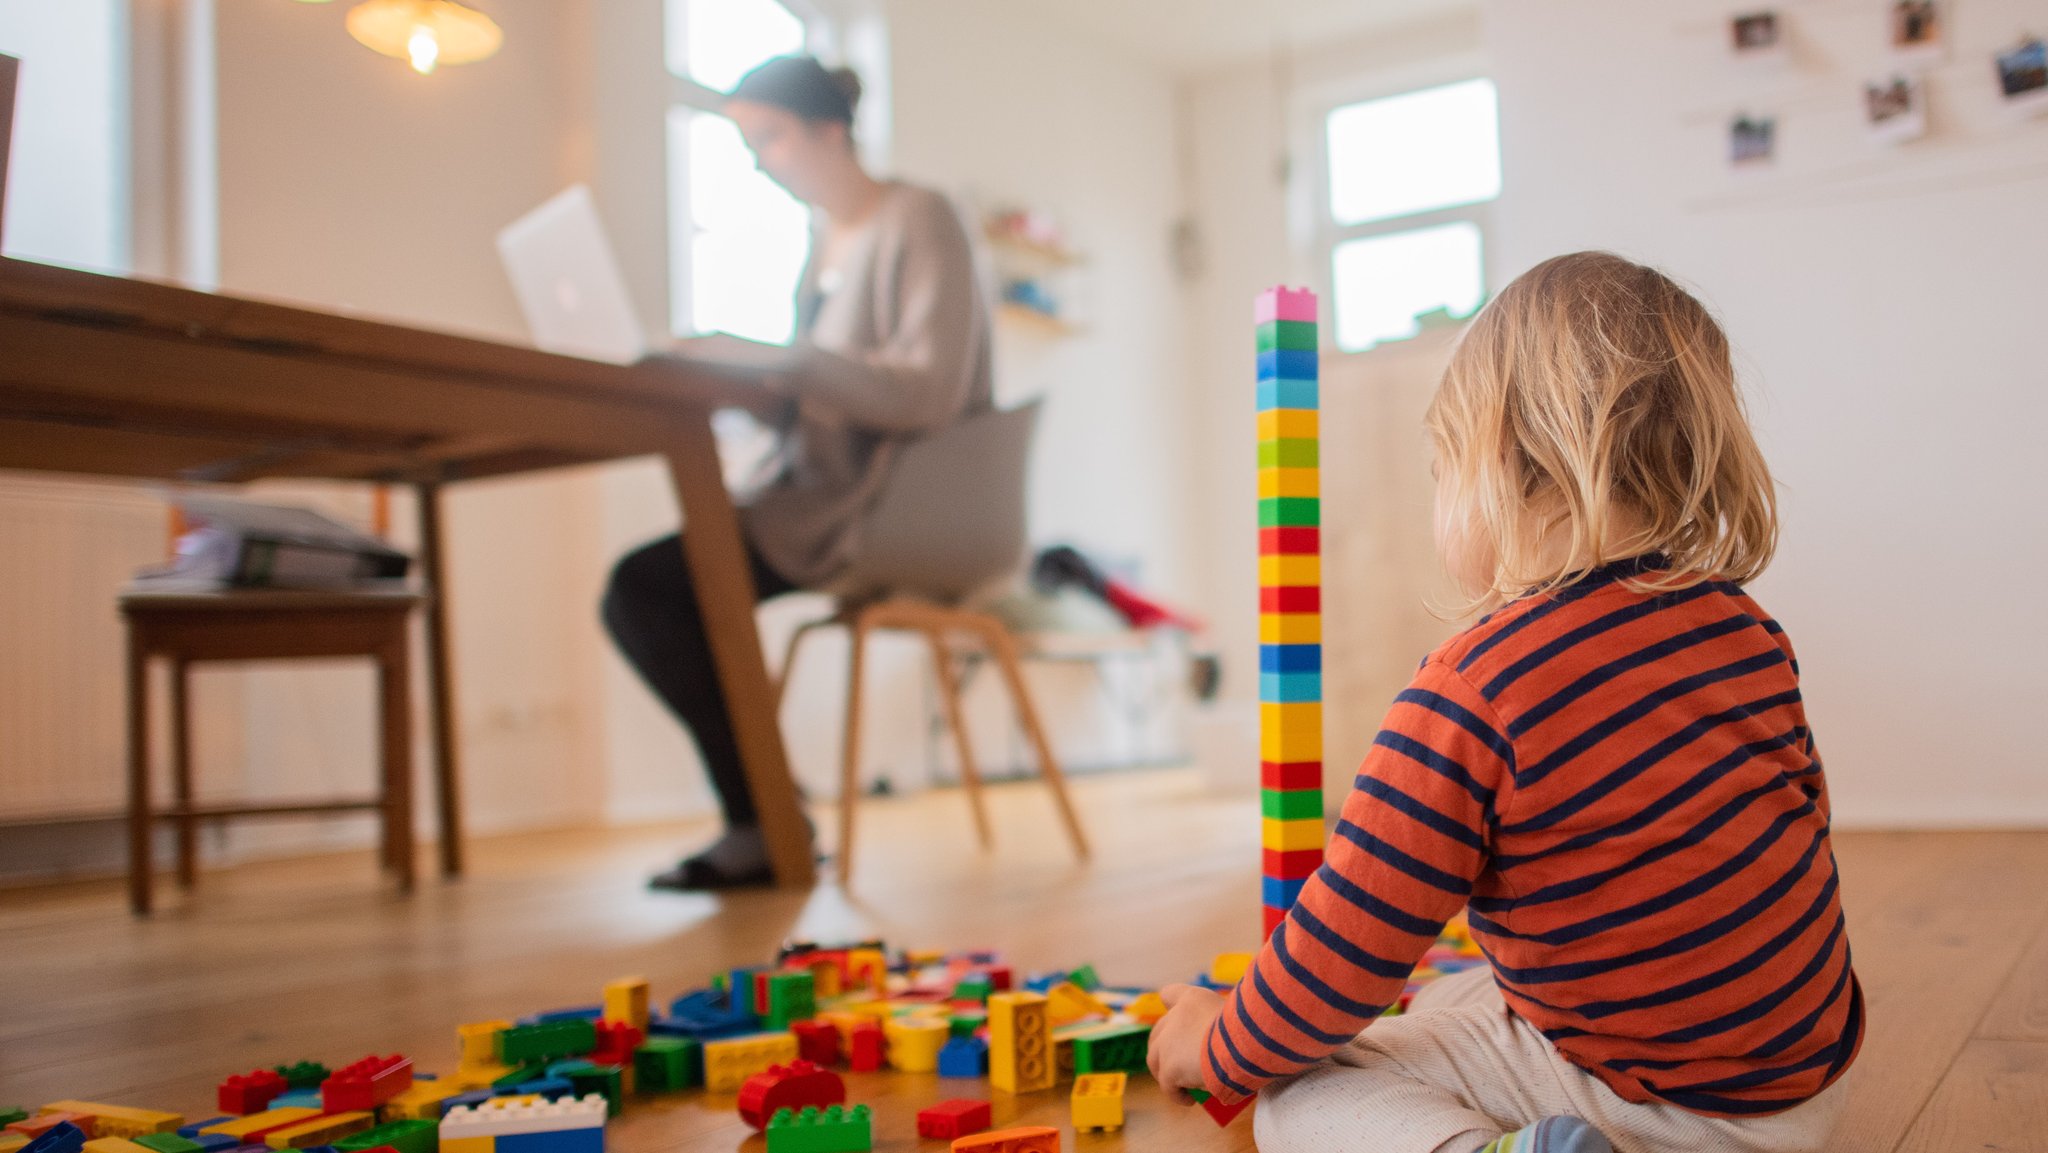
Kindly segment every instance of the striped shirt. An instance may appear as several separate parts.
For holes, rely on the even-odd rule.
[[[1665,563],[1651,556],[1608,566],[1555,593],[1516,600],[1434,651],[1393,705],[1353,784],[1320,869],[1226,1004],[1207,1041],[1206,1089],[1228,1103],[1314,1063],[1348,1042],[1398,997],[1412,967],[1463,905],[1510,1009],[1540,1030],[1562,1055],[1634,1103],[1665,1102],[1716,1116],[1780,1112],[1816,1095],[1851,1063],[1862,1037],[1863,1011],[1839,900],[1823,771],[1804,714],[1793,651],[1781,628],[1738,586],[1715,580],[1653,597],[1626,582]]]

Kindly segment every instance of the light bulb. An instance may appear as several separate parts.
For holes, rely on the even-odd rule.
[[[439,55],[439,43],[433,29],[425,24],[419,24],[414,27],[407,44],[412,67],[422,75],[430,74],[434,71]]]

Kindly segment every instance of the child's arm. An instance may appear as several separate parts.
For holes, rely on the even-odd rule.
[[[1413,966],[1433,943],[1445,922],[1463,907],[1488,855],[1493,818],[1512,793],[1513,747],[1490,705],[1453,669],[1432,659],[1395,701],[1354,783],[1320,868],[1237,988],[1223,1001],[1189,1006],[1220,1010],[1204,1037],[1200,1087],[1227,1103],[1250,1094],[1269,1081],[1298,1072],[1343,1046],[1398,997]],[[1162,1060],[1171,1080],[1173,1054]],[[1168,1090],[1197,1086],[1165,1083]]]

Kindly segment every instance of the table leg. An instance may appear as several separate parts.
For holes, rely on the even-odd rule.
[[[174,797],[179,810],[188,812],[193,804],[192,745],[190,726],[190,666],[182,657],[171,660],[171,718]],[[177,879],[180,886],[189,889],[196,880],[197,834],[196,821],[188,815],[177,819]]]
[[[741,538],[737,514],[723,481],[706,411],[685,411],[673,423],[675,449],[666,456],[685,522],[683,546],[773,870],[778,885],[792,888],[809,887],[815,878],[812,842],[789,770],[755,616],[756,594]]]
[[[137,916],[151,913],[152,853],[149,771],[147,651],[131,623],[128,641],[127,681],[128,693],[128,790],[129,874],[131,909]]]
[[[413,772],[412,763],[411,706],[407,649],[404,633],[408,623],[402,620],[396,625],[395,634],[382,648],[378,661],[380,731],[382,735],[381,762],[384,783],[386,863],[396,874],[401,890],[412,891],[415,883],[414,824],[412,809]]]
[[[417,488],[421,543],[421,568],[426,591],[425,622],[430,710],[440,828],[439,851],[443,876],[454,877],[463,873],[463,850],[460,799],[460,764],[456,735],[455,700],[447,607],[448,579],[445,566],[445,544],[438,482],[423,482]]]

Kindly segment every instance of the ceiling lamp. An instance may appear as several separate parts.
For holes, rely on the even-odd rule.
[[[409,61],[417,73],[430,74],[438,64],[460,64],[482,60],[494,54],[502,44],[502,30],[487,15],[450,0],[368,0],[348,12],[346,23],[351,36],[378,53]]]

